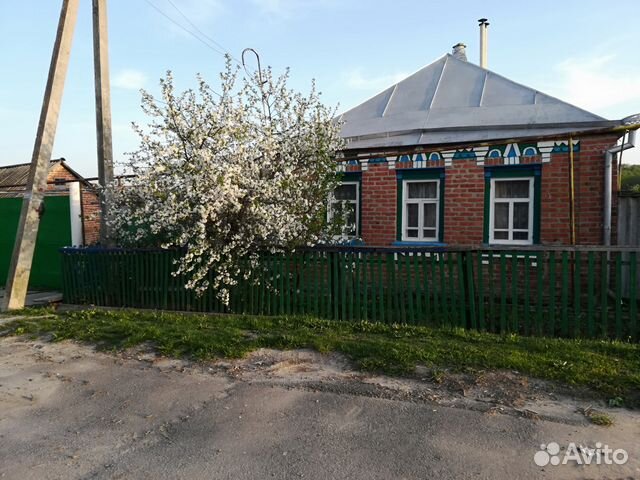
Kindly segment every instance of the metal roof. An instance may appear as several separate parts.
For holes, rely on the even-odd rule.
[[[5,166],[0,166],[0,198],[7,198],[21,196],[24,191],[27,184],[31,165],[31,163],[25,163],[23,164]],[[57,164],[61,164],[74,175],[83,180],[82,177],[77,174],[64,163],[64,159],[60,158],[61,159],[53,159],[50,161],[49,168],[50,169]],[[11,192],[16,192],[15,194]]]
[[[447,54],[431,64],[338,117],[343,122],[342,135],[348,142],[347,149],[394,146],[440,144],[550,135],[619,125],[620,122],[613,122],[533,89],[517,83],[486,69]]]
[[[11,186],[26,186],[30,170],[31,163],[26,163],[22,164],[5,166],[0,166],[0,188],[3,188]],[[54,165],[63,161],[61,159],[50,160],[49,170]]]

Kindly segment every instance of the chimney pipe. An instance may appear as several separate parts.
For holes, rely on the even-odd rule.
[[[488,38],[487,36],[489,23],[486,18],[482,18],[478,20],[479,24],[480,32],[480,66],[485,69],[488,68],[487,64],[487,60],[488,52],[487,54],[488,44]]]
[[[466,50],[466,46],[465,44],[460,42],[452,47],[453,48],[452,55],[459,60],[466,61],[467,61]]]

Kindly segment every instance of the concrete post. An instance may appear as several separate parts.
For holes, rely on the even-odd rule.
[[[59,22],[36,136],[28,180],[20,217],[16,239],[6,284],[6,292],[0,310],[4,311],[23,308],[25,303],[31,267],[38,231],[52,150],[58,119],[77,16],[79,0],[63,0]]]
[[[114,175],[113,162],[110,87],[108,53],[107,2],[107,0],[93,0],[93,38],[96,114],[97,150],[99,185],[103,188],[113,181]],[[100,198],[101,204],[101,221],[100,240],[103,245],[109,245],[110,239],[106,219],[108,214],[103,191]]]

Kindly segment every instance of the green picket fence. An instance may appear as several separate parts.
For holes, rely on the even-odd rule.
[[[328,319],[461,327],[493,332],[566,337],[613,338],[638,340],[638,250],[629,248],[580,247],[494,248],[399,248],[338,247],[309,249],[282,255],[263,254],[259,267],[248,271],[249,278],[233,288],[229,305],[223,305],[211,289],[200,297],[182,287],[185,279],[171,275],[179,251],[120,249],[62,249],[65,300],[69,303],[187,311],[265,315],[309,314]]]

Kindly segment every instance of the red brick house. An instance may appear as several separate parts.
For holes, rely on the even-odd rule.
[[[98,242],[100,229],[100,206],[98,193],[96,187],[75,171],[67,164],[64,158],[51,160],[47,180],[47,186],[46,197],[69,197],[69,204],[71,236],[73,245],[90,245]],[[0,167],[0,198],[22,198],[29,174],[30,163]]]
[[[464,45],[458,44],[453,55],[448,54],[340,116],[343,136],[348,144],[339,162],[344,181],[332,203],[347,204],[352,210],[352,221],[347,234],[361,238],[367,245],[468,245],[491,244],[521,245],[552,244],[615,244],[616,202],[611,200],[617,181],[615,150],[611,150],[627,132],[638,128],[638,122],[610,121],[466,61]]]

